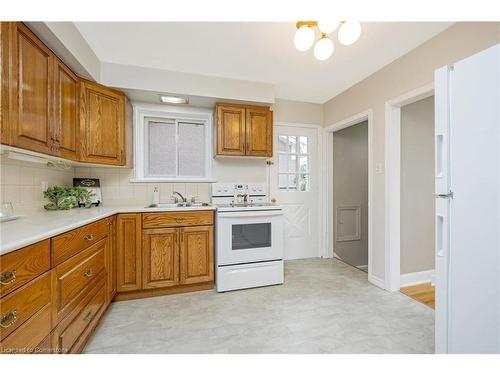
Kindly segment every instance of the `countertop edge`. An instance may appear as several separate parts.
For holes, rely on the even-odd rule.
[[[0,251],[0,256],[10,253],[36,243],[53,237],[80,227],[106,218],[117,214],[128,213],[143,213],[166,212],[204,211],[215,211],[217,207],[211,206],[205,206],[203,207],[184,208],[181,210],[174,208],[147,208],[142,209],[138,208],[109,208],[109,212],[102,213],[98,214],[94,217],[84,219],[38,235],[34,235],[15,242],[11,242],[1,246]]]

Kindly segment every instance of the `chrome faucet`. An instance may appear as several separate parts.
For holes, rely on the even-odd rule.
[[[175,191],[174,193],[173,191],[173,196],[177,195],[181,198],[182,202],[186,203],[187,201],[185,197],[181,194],[180,193]]]

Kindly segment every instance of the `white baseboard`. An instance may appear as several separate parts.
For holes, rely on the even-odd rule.
[[[368,281],[378,287],[382,289],[386,290],[385,283],[385,281],[384,280],[377,277],[369,274],[368,277]]]
[[[431,282],[432,284],[434,281],[435,270],[433,269],[431,270],[423,271],[411,273],[403,274],[400,275],[400,287],[404,287],[409,286],[427,283]]]

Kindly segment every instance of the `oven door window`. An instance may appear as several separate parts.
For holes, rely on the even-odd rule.
[[[254,224],[236,224],[232,225],[232,250],[238,250],[262,248],[271,247],[271,223],[258,223]]]

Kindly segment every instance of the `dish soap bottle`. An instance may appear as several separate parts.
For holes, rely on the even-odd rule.
[[[160,196],[158,187],[154,187],[152,200],[152,204],[156,205],[160,203]]]

